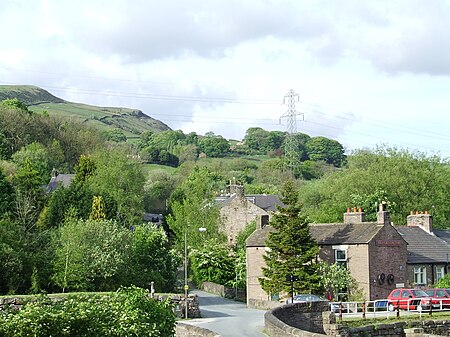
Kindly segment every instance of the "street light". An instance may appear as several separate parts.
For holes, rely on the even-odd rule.
[[[188,319],[188,292],[189,288],[188,281],[188,264],[187,243],[187,229],[185,230],[184,247],[184,280],[185,278],[184,283],[185,303],[185,319]],[[200,232],[204,232],[208,229],[201,227],[197,229]]]

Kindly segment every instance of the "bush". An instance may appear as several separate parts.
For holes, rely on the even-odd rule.
[[[21,310],[0,313],[0,336],[34,336],[38,337],[59,336],[115,337],[140,336],[155,336],[168,337],[174,335],[175,319],[170,302],[158,302],[150,298],[148,292],[142,289],[134,287],[132,288],[123,288],[115,293],[104,295],[92,294],[74,295],[57,302],[51,302],[48,297],[41,297],[37,301],[25,304]]]

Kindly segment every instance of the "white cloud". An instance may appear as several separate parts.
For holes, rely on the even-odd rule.
[[[299,122],[299,131],[339,139],[350,149],[388,141],[424,150],[437,149],[450,156],[448,129],[450,46],[446,40],[450,33],[450,5],[446,0],[427,2],[416,0],[376,1],[278,1],[272,0],[156,1],[94,0],[68,1],[46,0],[30,2],[23,0],[6,0],[2,5],[0,20],[9,33],[0,35],[0,78],[3,84],[15,83],[39,85],[66,99],[100,105],[116,105],[138,108],[176,129],[201,133],[211,131],[229,138],[242,138],[249,126],[260,126],[268,130],[286,128],[277,121],[287,108],[281,104],[284,95],[291,88],[300,94],[298,109],[305,113],[305,123]],[[230,98],[234,103],[225,103],[220,98]],[[427,137],[417,136],[425,129]],[[248,99],[256,100],[258,104],[249,104]]]

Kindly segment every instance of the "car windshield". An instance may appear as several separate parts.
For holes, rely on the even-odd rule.
[[[307,301],[305,302],[314,301],[323,301],[325,300],[320,297],[315,295],[309,294],[301,294],[294,296],[294,298],[297,301]]]
[[[429,296],[425,291],[421,290],[412,290],[413,295],[416,297],[429,297]]]

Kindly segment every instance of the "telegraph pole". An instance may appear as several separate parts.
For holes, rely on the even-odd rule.
[[[286,138],[284,148],[286,165],[292,172],[299,163],[299,154],[297,140],[295,136],[297,132],[296,116],[301,115],[304,120],[304,114],[300,113],[295,110],[295,103],[299,101],[299,95],[291,89],[284,97],[283,104],[287,104],[288,109],[280,118],[280,123],[282,118],[287,118],[287,130],[288,134]]]

